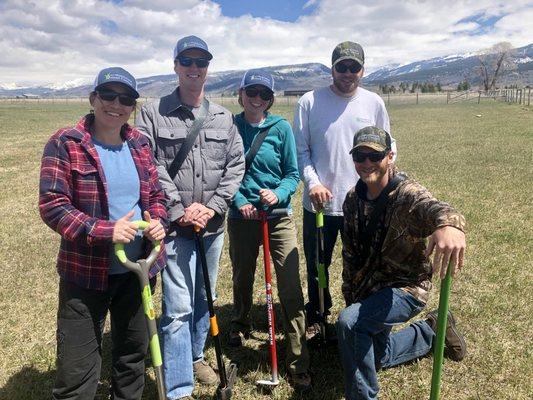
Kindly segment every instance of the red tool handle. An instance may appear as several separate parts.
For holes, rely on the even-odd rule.
[[[275,316],[273,307],[272,286],[272,280],[270,264],[269,236],[267,215],[266,211],[259,211],[262,231],[263,235],[263,245],[264,265],[265,275],[266,295],[268,316],[270,353],[272,378],[273,382],[278,380],[278,374],[277,357],[275,333]]]

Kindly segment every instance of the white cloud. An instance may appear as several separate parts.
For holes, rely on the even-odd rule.
[[[117,3],[101,0],[38,0],[24,2],[8,0],[0,2],[0,85],[18,82],[60,83],[80,79],[91,79],[101,68],[111,65],[121,65],[139,77],[172,73],[172,49],[179,37],[194,33],[206,40],[214,56],[211,71],[319,61],[329,66],[331,51],[336,44],[345,40],[357,41],[365,47],[367,71],[389,63],[404,64],[411,61],[450,54],[475,51],[501,41],[510,41],[515,47],[529,44],[533,35],[533,25],[525,22],[533,20],[531,1],[519,0],[502,4],[497,0],[468,0],[445,2],[434,0],[405,1],[383,0],[370,1],[336,0],[309,0],[303,7],[317,6],[311,15],[302,16],[296,22],[286,22],[246,15],[236,18],[224,16],[219,5],[208,0],[153,0],[149,2],[138,0],[125,0]],[[470,35],[480,28],[479,22],[495,16],[503,16],[492,28],[477,36]],[[471,16],[478,16],[478,21],[470,21]]]

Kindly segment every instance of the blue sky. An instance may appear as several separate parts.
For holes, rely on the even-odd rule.
[[[450,54],[475,53],[505,40],[518,48],[533,42],[533,0],[465,0],[444,2],[440,0],[260,0],[90,0],[82,1],[44,0],[25,2],[18,0],[0,0],[0,87],[34,84],[56,85],[74,85],[92,81],[97,71],[108,66],[123,66],[138,78],[173,73],[172,50],[179,38],[190,34],[199,36],[207,42],[214,56],[209,71],[218,71],[317,62],[329,66],[332,49],[340,42],[350,40],[362,44],[366,54],[365,71],[369,73],[382,66],[407,63]]]
[[[221,5],[222,12],[225,16],[232,17],[239,17],[243,15],[249,14],[255,17],[270,18],[282,21],[293,22],[303,15],[310,15],[316,8],[318,2],[307,0],[290,0],[292,1],[283,0],[245,1],[247,0],[216,0],[215,2]]]
[[[482,12],[472,15],[471,15],[458,21],[458,24],[476,23],[479,26],[475,29],[472,29],[467,33],[471,36],[481,36],[488,33],[495,28],[496,23],[508,14],[488,15],[484,12]]]

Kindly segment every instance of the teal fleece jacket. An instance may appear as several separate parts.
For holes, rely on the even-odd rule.
[[[235,117],[235,123],[242,138],[245,155],[249,150],[256,136],[263,128],[270,128],[269,132],[258,151],[249,169],[245,174],[238,191],[234,197],[229,214],[230,218],[242,218],[239,208],[246,204],[250,203],[258,209],[262,208],[258,191],[263,188],[270,189],[277,195],[278,202],[273,208],[290,208],[291,197],[296,190],[299,180],[299,176],[297,164],[295,140],[290,124],[281,117],[267,113],[264,121],[260,126],[254,127],[247,123],[243,112]]]

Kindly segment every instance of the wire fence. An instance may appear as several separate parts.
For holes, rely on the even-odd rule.
[[[531,106],[531,87],[502,89],[488,91],[464,91],[460,92],[452,91],[445,91],[433,93],[399,93],[379,94],[387,105],[430,104],[450,104],[462,102],[476,102],[479,104],[482,100],[489,99],[514,103],[527,106]],[[37,103],[68,104],[81,104],[88,103],[88,97],[48,97],[44,98],[38,97],[19,97],[0,97],[0,102],[11,104]],[[238,105],[238,97],[234,96],[212,96],[208,95],[208,100],[224,106],[233,105]],[[301,96],[286,96],[280,95],[276,97],[276,104],[281,105],[294,106],[298,101]],[[149,102],[157,99],[152,97],[142,97],[137,100],[141,103]]]

